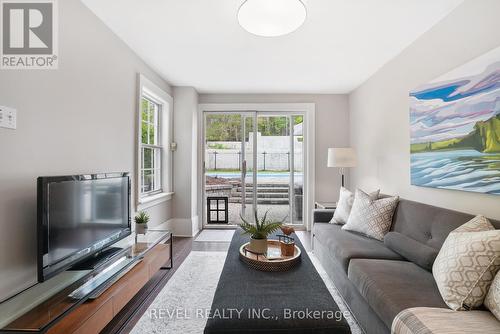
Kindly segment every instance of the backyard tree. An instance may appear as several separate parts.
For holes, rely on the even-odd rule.
[[[232,115],[230,114],[216,114],[210,115],[206,118],[206,137],[207,141],[241,141],[241,127],[242,115],[236,114]],[[262,136],[283,136],[289,134],[289,121],[288,117],[278,116],[259,116],[257,127]],[[251,117],[246,117],[245,124],[246,131],[245,135],[245,139],[248,139],[249,133],[253,132],[253,123]],[[303,116],[294,116],[294,126],[303,123]]]

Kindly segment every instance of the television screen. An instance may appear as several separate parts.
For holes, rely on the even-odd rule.
[[[130,233],[129,194],[129,177],[100,177],[93,175],[88,177],[83,176],[44,178],[39,179],[40,184],[39,194],[41,194],[40,204],[42,209],[40,222],[42,226],[40,240],[41,245],[42,277],[39,270],[39,281],[65,269],[70,265],[92,254],[124,237]]]

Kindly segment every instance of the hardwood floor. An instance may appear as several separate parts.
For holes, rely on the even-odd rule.
[[[188,238],[174,237],[173,252],[173,261],[174,265],[172,269],[163,269],[158,272],[106,327],[100,332],[104,334],[118,333],[121,334],[129,333],[142,316],[158,294],[163,288],[192,250],[193,251],[227,251],[230,242],[200,241],[195,241],[195,238]],[[311,250],[311,233],[304,231],[297,231],[296,233],[307,252]]]

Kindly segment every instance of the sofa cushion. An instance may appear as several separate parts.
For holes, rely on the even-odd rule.
[[[438,308],[418,307],[405,310],[398,314],[394,320],[391,332],[393,334],[419,334],[423,333],[432,334],[448,334],[452,333],[471,334],[475,334],[479,332],[482,334],[495,334],[500,333],[500,322],[496,320],[490,312],[484,311],[459,312],[446,309]]]
[[[473,215],[450,210],[422,203],[401,199],[400,200],[394,215],[391,231],[399,232],[408,236],[413,239],[425,244],[436,249],[440,249],[446,238],[451,231],[464,224],[474,217]],[[494,227],[500,230],[500,221],[490,220]]]
[[[350,216],[347,222],[343,227],[343,229],[362,233],[368,236],[382,241],[384,237],[389,231],[391,227],[393,215],[400,197],[391,197],[374,200],[369,195],[358,189],[355,194],[355,197]]]
[[[428,246],[397,232],[389,232],[384,238],[384,244],[389,248],[402,256],[406,259],[429,271],[431,271],[435,259],[438,254],[438,250],[432,247]]]
[[[318,223],[314,225],[314,237],[330,250],[332,259],[343,268],[346,273],[350,260],[358,258],[365,259],[385,259],[404,260],[401,256],[384,246],[383,242],[374,239],[368,238],[360,234],[342,230],[340,225]]]
[[[440,295],[432,274],[412,262],[388,260],[358,259],[354,259],[350,261],[348,272],[348,277],[366,301],[386,325],[390,328],[393,320],[398,313],[407,308],[416,307],[447,307]]]

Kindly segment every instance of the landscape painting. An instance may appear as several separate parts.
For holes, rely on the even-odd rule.
[[[500,48],[497,48],[427,84],[421,86],[410,92],[411,169],[411,181],[412,185],[500,195]]]

